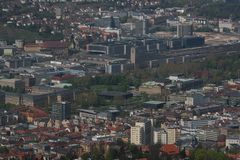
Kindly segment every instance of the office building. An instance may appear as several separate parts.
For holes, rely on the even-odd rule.
[[[151,121],[147,120],[143,122],[137,122],[136,121],[135,126],[131,127],[131,143],[137,145],[147,145],[152,143],[152,125]]]
[[[51,118],[54,120],[61,120],[70,119],[71,115],[71,104],[68,102],[58,102],[52,105],[52,109]]]
[[[96,54],[103,54],[111,56],[126,58],[128,58],[130,57],[130,53],[131,49],[130,45],[123,43],[118,43],[112,42],[110,43],[96,43],[88,44],[87,46],[87,50],[89,53]]]

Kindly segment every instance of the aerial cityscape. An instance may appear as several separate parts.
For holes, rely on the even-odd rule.
[[[240,0],[0,0],[0,160],[240,160]]]

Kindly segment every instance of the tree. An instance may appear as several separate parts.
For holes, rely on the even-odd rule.
[[[90,153],[85,153],[80,157],[84,160],[88,160],[90,157]]]
[[[0,150],[0,154],[7,153],[9,152],[8,148],[4,146],[2,147],[1,145]]]

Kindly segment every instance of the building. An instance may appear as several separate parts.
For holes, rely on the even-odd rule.
[[[175,144],[176,142],[180,137],[180,131],[176,128],[168,128],[166,129],[167,135],[167,144]]]
[[[177,37],[192,36],[193,34],[193,25],[189,23],[179,23],[177,26]]]
[[[205,129],[201,129],[197,131],[197,137],[199,140],[200,141],[212,141],[216,142],[218,139],[219,134],[220,136],[220,131],[217,129],[211,128],[207,128]]]
[[[137,145],[143,145],[144,143],[144,131],[143,127],[139,126],[134,126],[132,127],[131,128],[131,143]]]
[[[158,109],[163,108],[166,103],[161,101],[146,101],[148,102],[144,102],[144,108],[151,109]]]
[[[159,128],[161,129],[154,129],[153,134],[153,143],[155,144],[159,144],[157,143],[162,144],[167,144],[167,132],[163,129]]]
[[[106,99],[111,99],[109,100],[117,99],[121,99],[126,100],[132,97],[133,95],[132,93],[128,92],[111,91],[103,91],[97,95],[100,96]]]
[[[190,106],[202,106],[207,102],[206,99],[205,95],[204,95],[200,93],[194,93],[192,94],[187,96],[185,101],[185,105]]]
[[[0,104],[5,104],[5,92],[0,91]]]
[[[129,44],[125,43],[107,42],[109,43],[96,43],[88,44],[87,46],[87,50],[88,52],[94,54],[92,53],[103,54],[116,57],[129,58],[130,56],[131,48]]]
[[[205,38],[200,36],[185,36],[183,37],[182,38],[182,48],[186,48],[199,47],[204,45],[205,43]]]
[[[226,140],[226,147],[230,148],[234,145],[236,145],[240,146],[240,136],[230,136],[232,137],[227,137]]]
[[[70,102],[62,101],[64,102],[58,102],[52,105],[51,119],[52,118],[54,120],[61,120],[70,119],[71,115],[71,106]]]
[[[204,113],[213,112],[221,112],[223,110],[223,106],[221,105],[209,105],[211,106],[202,107],[198,107],[194,109],[193,108],[193,113],[197,115],[206,114]]]
[[[105,73],[110,74],[118,74],[122,72],[121,68],[121,64],[109,64],[105,65]]]
[[[205,126],[210,126],[214,124],[215,124],[216,120],[206,119],[196,119],[192,120],[188,120],[186,121],[181,120],[181,126],[184,127],[194,129],[199,128]]]
[[[145,20],[140,20],[135,22],[135,26],[134,33],[136,35],[146,35],[148,33],[148,29],[147,25],[148,25],[146,20],[144,19]]]
[[[219,20],[218,26],[219,24],[219,30],[220,32],[224,32],[229,31],[229,32],[234,30],[234,22],[231,22],[233,21],[229,19],[225,19],[223,20]]]
[[[7,89],[7,88],[10,89],[5,91],[12,91],[10,90],[14,91],[19,92],[19,93],[24,91],[25,89],[25,85],[24,81],[23,81],[19,79],[0,79],[0,85],[3,90],[4,88]]]
[[[140,86],[138,90],[140,93],[144,93],[152,95],[161,94],[163,89],[163,84],[153,81],[149,81],[149,82],[144,83]]]
[[[95,25],[96,23],[96,26],[104,28],[119,28],[120,26],[120,22],[119,17],[107,16],[106,17],[102,17],[102,18],[96,20]]]
[[[152,125],[151,121],[147,120],[146,120],[142,122],[135,122],[135,126],[131,127],[131,143],[137,145],[146,145],[151,144],[152,140]]]
[[[80,109],[79,110],[79,117],[82,119],[88,119],[95,120],[97,117],[97,112],[93,111],[95,110]]]

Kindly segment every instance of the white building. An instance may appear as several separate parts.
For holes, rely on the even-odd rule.
[[[226,140],[226,147],[231,148],[232,145],[239,145],[240,147],[240,136],[235,136],[237,137],[227,137]]]
[[[166,129],[167,135],[167,144],[175,144],[176,142],[180,137],[180,130],[176,128],[168,128]]]
[[[158,143],[163,144],[167,144],[167,132],[163,129],[155,129],[153,132],[153,143],[156,144]]]
[[[147,120],[143,122],[137,122],[136,121],[135,126],[131,127],[131,143],[136,145],[151,144],[152,142],[152,125],[151,121]]]
[[[215,129],[201,129],[203,130],[200,130],[197,132],[197,136],[200,142],[201,141],[215,141],[215,143],[218,139],[218,137],[220,134],[219,130]]]

